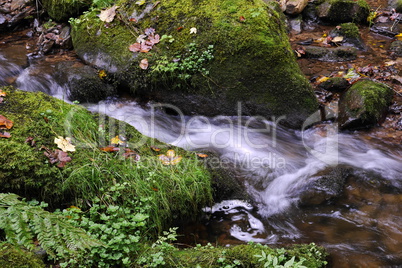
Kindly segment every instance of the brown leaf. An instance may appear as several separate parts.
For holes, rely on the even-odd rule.
[[[140,155],[134,152],[127,152],[122,155],[127,159],[129,158],[135,160],[135,161],[139,161],[140,159]]]
[[[119,6],[114,5],[112,7],[105,10],[102,10],[99,16],[100,20],[108,23],[113,21],[116,14],[116,10]]]
[[[0,129],[11,129],[13,125],[13,122],[2,115],[0,115]]]
[[[140,52],[141,50],[141,44],[139,43],[135,43],[129,46],[129,50],[133,52]]]
[[[6,138],[10,138],[11,136],[11,134],[7,132],[0,132],[0,137]]]
[[[31,137],[29,137],[25,140],[25,144],[26,143],[32,147],[34,147],[36,144],[36,142],[35,142],[33,137],[29,136]]]
[[[157,35],[151,36],[149,38],[149,42],[153,45],[159,43],[160,39],[160,38],[159,34],[155,34]]]
[[[154,151],[159,152],[161,149],[155,146],[150,146],[150,148]]]
[[[140,68],[145,70],[146,69],[148,68],[148,60],[146,59],[142,59],[139,66],[140,66]]]
[[[118,147],[116,147],[112,145],[108,145],[108,146],[100,148],[100,150],[104,151],[105,152],[116,152],[120,150],[120,148]]]
[[[144,44],[141,44],[141,47],[140,52],[146,53],[150,51],[152,48],[152,46]]]
[[[144,30],[144,32],[145,34],[149,36],[150,36],[154,35],[155,31],[155,29],[151,27],[147,28]]]

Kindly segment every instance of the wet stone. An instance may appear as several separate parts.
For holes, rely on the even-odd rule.
[[[395,53],[396,56],[401,57],[402,57],[402,41],[396,40],[398,41],[395,41],[391,44],[390,51],[394,53]]]
[[[334,77],[330,78],[324,82],[319,84],[318,88],[333,92],[342,92],[347,89],[350,85],[350,84],[347,79],[339,77]]]

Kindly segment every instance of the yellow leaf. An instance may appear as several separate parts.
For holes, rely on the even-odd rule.
[[[110,140],[111,144],[118,144],[122,145],[126,143],[118,137],[120,136],[116,135],[118,136],[116,136]]]
[[[5,97],[6,96],[6,92],[4,92],[4,91],[0,89],[0,97]]]
[[[168,150],[164,156],[164,154],[158,155],[159,160],[161,161],[163,165],[176,165],[182,160],[182,156],[178,155],[176,157],[175,151],[173,150]]]
[[[402,33],[399,33],[399,34],[395,36],[399,41],[402,41]]]
[[[75,150],[75,146],[71,144],[71,138],[68,137],[64,138],[61,136],[57,136],[59,137],[54,139],[54,143],[64,152],[68,152],[69,151],[74,152]]]
[[[114,6],[111,7],[105,10],[102,10],[99,16],[100,20],[108,23],[113,21],[116,14],[116,10],[119,6],[114,5]]]
[[[144,0],[140,0],[135,3],[136,4],[140,6],[143,6],[141,5],[145,4],[146,1]]]

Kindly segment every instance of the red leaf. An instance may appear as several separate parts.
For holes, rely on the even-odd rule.
[[[139,43],[135,43],[131,45],[130,44],[129,50],[133,52],[140,52],[141,50],[141,44]]]
[[[246,20],[244,16],[240,16],[239,19],[240,22],[245,22],[245,20]]]

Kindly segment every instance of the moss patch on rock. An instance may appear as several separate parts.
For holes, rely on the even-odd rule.
[[[290,267],[297,267],[296,262],[306,267],[312,268],[325,267],[327,263],[326,258],[328,255],[323,248],[312,243],[308,245],[296,245],[285,248],[272,248],[259,244],[251,243],[247,245],[240,245],[229,247],[215,247],[211,245],[199,246],[193,248],[182,250],[171,248],[164,251],[162,255],[163,267],[273,267],[272,260],[277,258],[277,265],[283,265],[288,262],[293,258],[294,262]],[[143,264],[151,264],[153,259],[161,250],[157,247],[148,251],[144,255],[139,257],[139,262],[143,261]],[[264,265],[269,262],[267,258],[263,259],[264,254],[271,257],[271,265]],[[262,257],[256,257],[258,255]]]
[[[16,90],[10,87],[1,88],[8,94],[0,105],[0,114],[15,123],[9,131],[11,138],[0,138],[0,184],[3,192],[13,192],[30,200],[34,198],[50,203],[51,207],[64,207],[72,204],[82,207],[86,207],[86,200],[91,200],[100,194],[100,189],[119,183],[127,182],[130,186],[126,198],[134,197],[138,199],[144,198],[151,203],[151,225],[160,230],[174,220],[195,218],[202,207],[212,204],[212,180],[211,175],[202,162],[198,160],[195,153],[176,148],[144,136],[130,125],[102,115],[90,113],[82,107],[68,104],[39,92],[35,93]],[[76,147],[76,152],[67,152],[72,160],[61,169],[43,154],[48,150],[53,152],[58,148],[54,141],[57,136],[72,138],[72,142]],[[176,154],[182,156],[182,160],[176,165],[164,165],[159,159],[158,154],[165,154],[170,149],[175,150]],[[106,152],[101,149],[111,143],[110,139],[119,135],[126,140],[117,152]],[[132,150],[132,157],[126,157],[127,150]],[[150,146],[156,146],[162,150],[155,152]]]
[[[113,73],[122,87],[128,87],[133,93],[177,105],[186,113],[194,113],[207,115],[226,114],[235,114],[238,100],[244,103],[243,114],[259,114],[265,116],[287,116],[288,121],[298,125],[302,120],[316,109],[317,103],[309,84],[299,69],[287,38],[286,30],[282,22],[283,14],[270,6],[277,4],[260,1],[251,2],[246,0],[194,1],[189,0],[154,2],[150,2],[140,6],[129,0],[122,0],[117,3],[118,7],[116,16],[112,22],[106,23],[99,19],[99,10],[94,10],[83,15],[72,23],[72,37],[77,54],[87,62]],[[163,38],[147,53],[132,53],[128,48],[150,26]],[[200,105],[193,105],[197,98],[208,101],[214,109]],[[140,69],[139,64],[145,57],[150,65],[147,70]],[[189,96],[195,96],[193,103],[183,99]],[[189,33],[192,28],[196,29],[196,33]]]
[[[356,1],[352,0],[325,0],[317,6],[318,15],[321,19],[336,23],[343,22],[367,23],[367,18],[370,11],[370,7],[365,0],[360,0]]]
[[[53,19],[57,21],[67,21],[70,17],[74,17],[79,15],[82,11],[88,8],[91,4],[93,0],[43,0],[43,8],[47,11],[49,16]]]
[[[360,80],[351,86],[348,91],[341,96],[339,111],[339,124],[342,129],[349,129],[369,127],[379,123],[384,116],[392,99],[393,93],[392,89],[387,86],[387,85],[369,80]]]
[[[11,245],[7,243],[0,243],[0,266],[3,268],[43,268],[46,266],[41,259],[33,253]]]

